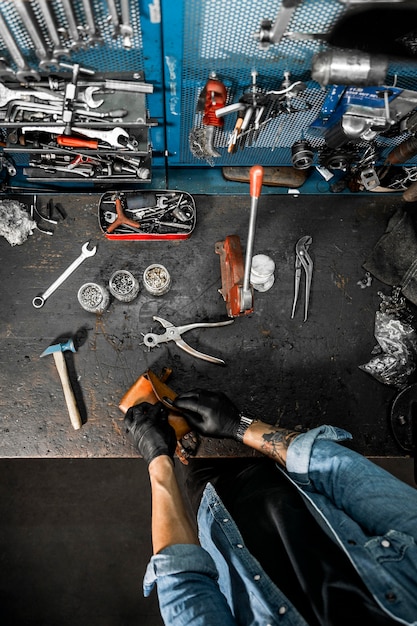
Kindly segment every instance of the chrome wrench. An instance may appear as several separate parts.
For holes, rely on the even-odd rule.
[[[130,22],[130,0],[121,0],[121,13],[122,21],[120,25],[120,33],[123,39],[123,46],[128,49],[132,48],[132,43],[131,39],[133,36],[133,29]]]
[[[40,73],[29,67],[19,48],[16,43],[12,34],[6,22],[1,13],[0,14],[0,30],[1,38],[18,69],[15,74],[18,81],[25,81],[29,79],[34,79],[38,81],[41,79]]]
[[[129,135],[127,131],[120,127],[115,127],[109,131],[104,131],[97,129],[93,129],[73,127],[72,132],[86,136],[94,139],[101,140],[107,143],[112,147],[117,148],[124,148],[129,147]],[[23,126],[21,129],[22,134],[29,132],[44,132],[59,135],[63,134],[66,126],[58,125],[53,127],[45,126]],[[119,137],[124,137],[125,143],[119,143]]]
[[[67,57],[71,56],[69,50],[62,45],[59,33],[59,27],[52,9],[50,0],[37,0],[37,3],[40,9],[51,40],[53,44],[53,57],[56,59],[62,56]]]
[[[94,246],[90,251],[88,248],[89,242],[86,242],[82,247],[82,251],[80,255],[62,274],[41,296],[37,296],[33,299],[32,303],[35,308],[41,308],[44,304],[47,298],[55,292],[63,283],[81,264],[86,258],[96,255],[95,254],[98,246]]]
[[[41,68],[49,67],[56,64],[56,59],[52,58],[48,46],[36,21],[35,15],[29,3],[25,0],[14,0],[14,4],[22,22],[26,27],[27,32],[34,45],[35,52],[39,60],[39,64]]]

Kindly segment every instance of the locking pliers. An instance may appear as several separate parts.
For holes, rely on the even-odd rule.
[[[198,351],[190,346],[182,339],[181,335],[186,332],[195,328],[212,327],[218,327],[228,325],[234,322],[234,319],[225,321],[213,323],[193,323],[176,327],[170,322],[154,315],[153,320],[158,322],[166,329],[166,333],[160,334],[148,333],[143,336],[143,342],[149,349],[157,346],[161,343],[165,343],[170,341],[174,341],[178,347],[182,349],[186,352],[191,355],[210,362],[224,365],[226,363],[221,359],[208,355]]]

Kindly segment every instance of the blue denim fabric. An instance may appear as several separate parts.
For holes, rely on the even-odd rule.
[[[287,458],[287,474],[298,488],[321,525],[345,551],[378,604],[393,618],[402,624],[417,626],[417,491],[401,482],[360,455],[336,443],[351,436],[345,431],[327,425],[298,436],[289,446]],[[258,562],[248,551],[237,528],[213,487],[208,484],[203,495],[198,516],[201,546],[183,545],[171,546],[152,558],[148,566],[144,582],[144,593],[148,596],[156,581],[162,617],[166,623],[175,626],[261,625],[306,626],[306,622],[266,574]]]
[[[347,554],[377,603],[392,617],[404,624],[417,624],[417,490],[403,483],[359,454],[337,444],[334,440],[350,438],[349,434],[342,430],[324,426],[315,429],[295,439],[288,449],[286,471],[310,503],[319,522],[335,539]]]

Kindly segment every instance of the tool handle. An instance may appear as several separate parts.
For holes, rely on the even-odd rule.
[[[53,353],[55,363],[61,382],[67,407],[73,428],[76,430],[80,429],[82,425],[81,417],[79,412],[74,394],[70,382],[64,355],[62,351],[58,351]]]
[[[386,161],[390,164],[397,164],[405,162],[417,154],[417,138],[413,136],[400,144],[389,153]]]
[[[59,146],[79,148],[85,148],[98,149],[98,140],[91,140],[81,139],[73,137],[63,135],[59,135],[56,139],[57,143]]]
[[[263,181],[263,177],[264,171],[262,166],[258,165],[253,165],[250,170],[250,196],[253,198],[260,198]]]

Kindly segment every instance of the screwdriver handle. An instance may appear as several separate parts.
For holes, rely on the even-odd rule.
[[[260,198],[263,181],[263,177],[264,171],[262,166],[258,165],[253,165],[250,170],[250,196],[253,198]]]
[[[90,140],[77,138],[63,135],[59,135],[56,139],[58,145],[63,147],[84,148],[98,149],[98,140]]]

